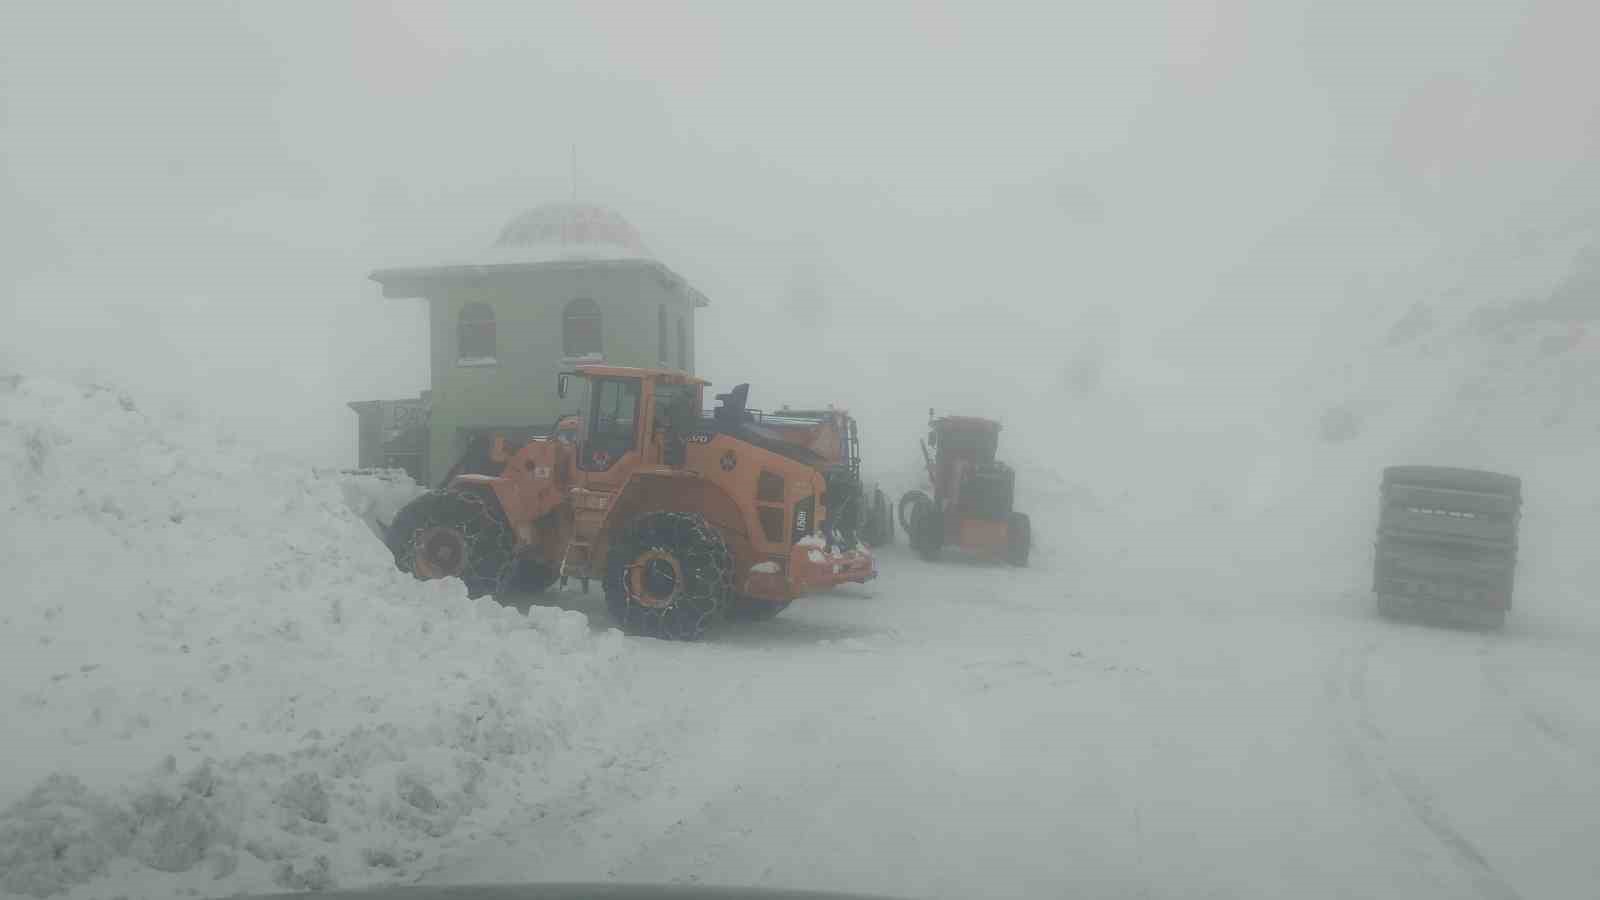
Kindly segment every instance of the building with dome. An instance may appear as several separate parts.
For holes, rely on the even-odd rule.
[[[648,252],[637,230],[614,211],[592,205],[569,203],[536,207],[508,221],[493,246],[470,259],[435,265],[379,269],[371,274],[387,298],[426,300],[430,319],[430,390],[414,400],[352,402],[361,420],[360,466],[404,468],[425,485],[438,482],[476,436],[492,431],[523,434],[547,431],[563,411],[554,391],[557,374],[583,361],[695,371],[695,311],[708,305],[707,298]]]

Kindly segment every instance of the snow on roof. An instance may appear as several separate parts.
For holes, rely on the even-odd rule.
[[[372,273],[372,277],[385,285],[385,296],[418,296],[416,279],[428,277],[487,274],[492,271],[509,272],[533,266],[614,262],[651,264],[702,308],[710,301],[649,253],[638,231],[616,211],[600,206],[576,203],[550,203],[529,209],[508,221],[491,247],[444,254],[441,258],[424,265],[399,260]]]
[[[605,248],[626,250],[633,256],[649,256],[639,232],[617,212],[600,206],[573,203],[540,205],[524,212],[507,223],[496,242],[496,248],[518,248],[558,246],[570,248]]]
[[[443,265],[494,265],[576,261],[653,260],[637,229],[618,213],[605,207],[575,203],[553,203],[535,207],[516,216],[505,225],[492,246],[461,258],[446,260]]]

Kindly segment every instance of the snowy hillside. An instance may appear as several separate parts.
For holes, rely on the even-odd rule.
[[[7,581],[0,616],[0,710],[8,765],[0,780],[0,889],[19,894],[164,895],[189,887],[213,894],[389,880],[418,871],[441,846],[482,833],[506,815],[508,796],[528,801],[564,788],[561,759],[584,751],[583,725],[621,676],[619,636],[592,633],[581,614],[541,607],[522,615],[487,602],[469,603],[458,583],[418,583],[401,575],[347,501],[381,499],[385,486],[311,471],[238,445],[207,423],[146,409],[116,392],[29,378],[0,393],[0,565]]]

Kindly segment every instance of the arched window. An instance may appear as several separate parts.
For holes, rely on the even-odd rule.
[[[681,315],[677,320],[677,358],[678,368],[685,372],[689,371],[685,324]]]
[[[668,320],[667,307],[663,304],[658,306],[658,364],[664,367],[669,365]]]
[[[599,307],[592,299],[578,298],[568,303],[563,314],[563,355],[568,358],[597,357],[602,356],[601,315]]]
[[[493,360],[496,355],[496,327],[493,309],[488,304],[476,302],[466,304],[460,311],[458,319],[458,360]]]

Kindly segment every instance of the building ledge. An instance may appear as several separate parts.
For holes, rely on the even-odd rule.
[[[498,365],[498,360],[494,357],[465,357],[456,359],[456,367],[492,367]]]

